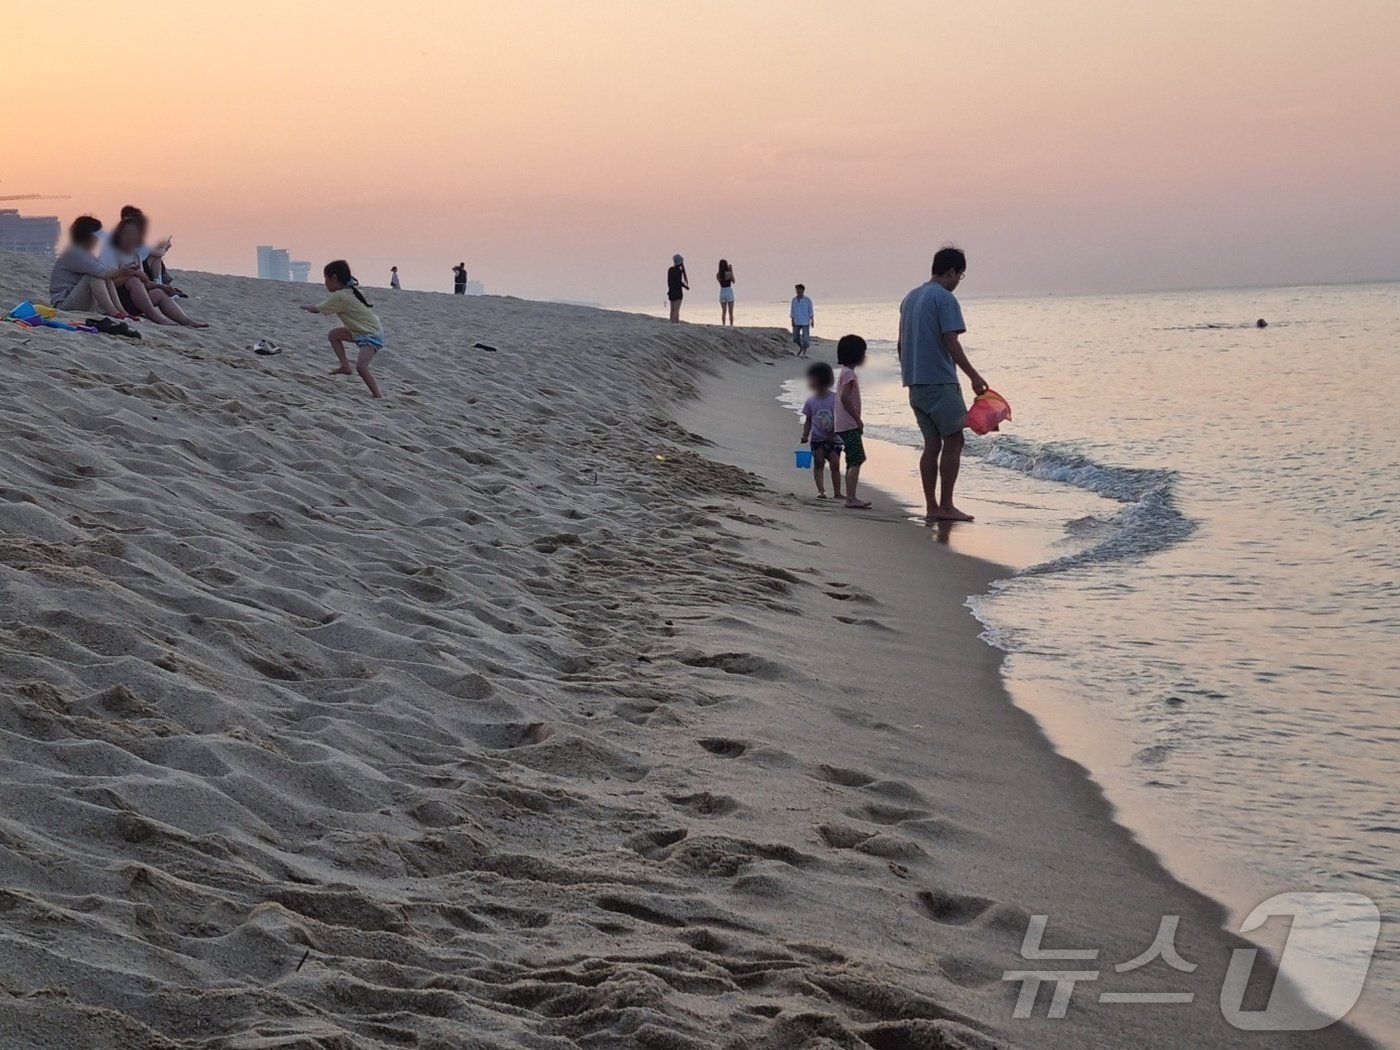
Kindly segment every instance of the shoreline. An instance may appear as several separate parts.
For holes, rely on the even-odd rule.
[[[937,598],[958,608],[977,646],[989,657],[976,684],[985,702],[1006,706],[1022,717],[1016,743],[1058,763],[1054,787],[1075,799],[1076,817],[1101,825],[1094,844],[1126,860],[1181,912],[1182,925],[1177,944],[1188,959],[1197,959],[1183,947],[1188,913],[1203,925],[1196,935],[1216,953],[1259,942],[1266,947],[1265,964],[1272,970],[1278,957],[1267,936],[1288,931],[1266,930],[1262,942],[1247,941],[1226,929],[1235,906],[1213,896],[1176,872],[1133,828],[1120,822],[1117,808],[1091,770],[1061,746],[1035,712],[1035,705],[1017,702],[1002,667],[1008,654],[982,639],[983,626],[971,609],[971,600],[1044,554],[1027,536],[997,536],[985,528],[985,539],[938,546],[940,572],[948,559],[978,566],[974,575],[946,575]],[[772,380],[765,386],[758,375],[771,369],[767,364],[735,367],[745,375],[718,379],[703,389],[699,403],[684,407],[674,414],[682,425],[706,438],[732,431],[741,418],[748,431],[745,442],[719,439],[719,449],[705,449],[705,454],[756,473],[778,492],[789,493],[825,523],[838,526],[844,538],[860,532],[862,524],[881,532],[879,550],[929,548],[932,536],[908,514],[909,500],[899,495],[901,477],[918,464],[915,451],[873,439],[867,443],[873,450],[861,483],[877,492],[876,509],[863,515],[818,503],[809,490],[809,473],[793,470],[784,457],[796,434],[793,411],[778,401],[782,380],[801,374],[806,362],[791,358],[771,366]],[[1349,1045],[1378,1047],[1349,1020],[1312,1035],[1275,1034],[1262,1045],[1289,1045],[1288,1039],[1304,1040],[1308,1046]],[[1191,1044],[1249,1046],[1247,1033],[1225,1026],[1217,1003],[1218,985],[1196,996],[1209,1004],[1205,1027],[1220,1026],[1219,1042]],[[1032,1036],[1033,1045],[1058,1045],[1043,1027]],[[814,341],[813,358],[827,357],[832,347]],[[894,452],[891,462],[872,470],[881,451]],[[1091,852],[1076,858],[1087,868],[1100,864]],[[733,401],[730,411],[716,411],[714,402]],[[1005,1034],[1025,1038],[1016,1021]],[[1014,556],[1008,558],[1004,541],[1009,538]],[[1174,1031],[1168,1041],[1189,1041]],[[1144,948],[1155,927],[1144,931]],[[945,583],[950,577],[961,582],[950,588]],[[1116,926],[1132,915],[1119,914]],[[1254,1009],[1262,1008],[1262,1000],[1249,1004]],[[1053,911],[1049,929],[1056,929]]]
[[[1205,854],[1182,827],[1164,818],[1161,799],[1146,798],[1120,767],[1128,767],[1141,747],[1116,725],[1085,724],[1086,708],[1060,686],[1015,671],[1020,647],[1003,647],[994,637],[1006,627],[995,614],[1003,587],[1013,587],[1024,570],[1064,557],[1073,557],[1080,547],[1067,539],[1064,524],[1099,511],[1094,503],[1117,509],[1101,496],[1061,482],[1035,481],[1040,491],[999,499],[997,478],[1004,473],[978,455],[965,460],[961,500],[985,524],[943,530],[938,539],[963,554],[1007,567],[987,592],[968,595],[967,607],[984,629],[983,640],[1001,655],[1000,678],[1011,703],[1030,714],[1045,737],[1046,745],[1077,764],[1105,796],[1113,820],[1149,850],[1172,879],[1220,905],[1232,930],[1239,929],[1251,910],[1277,894],[1324,887],[1262,876],[1237,855],[1217,850]],[[894,508],[911,525],[923,529],[917,449],[894,440],[866,437],[870,454],[861,483],[882,492],[887,500],[876,509]],[[1391,1036],[1383,986],[1374,970],[1358,1004],[1347,1014],[1346,1022],[1381,1046],[1400,1046]],[[1271,922],[1247,936],[1276,966],[1289,936],[1287,923]],[[781,487],[810,493],[804,473],[776,470],[770,479]],[[1332,975],[1330,960],[1303,970],[1324,985]],[[795,413],[778,383],[772,391],[781,413]],[[1378,961],[1384,949],[1384,934],[1376,950]],[[832,344],[819,342],[830,355]],[[886,430],[891,420],[881,417]]]
[[[776,1050],[1190,1045],[1358,1050],[1368,1044],[1343,1027],[1316,1037],[1251,1035],[1226,1027],[1213,1000],[1231,948],[1217,905],[1179,886],[1111,817],[1101,792],[1003,693],[998,661],[963,602],[1003,571],[938,545],[897,515],[856,515],[786,494],[793,429],[774,398],[784,339],[504,298],[370,291],[390,339],[379,364],[383,403],[329,377],[325,325],[296,312],[297,285],[183,274],[212,330],[149,330],[140,342],[0,325],[15,396],[0,402],[0,599],[0,794],[7,806],[0,851],[0,1046],[66,1045],[172,1050],[229,1044]],[[1049,946],[1101,948],[1105,988],[1172,991],[1174,971],[1112,975],[1110,964],[1141,954],[1166,913],[1184,916],[1177,947],[1198,964],[1195,1006],[1102,1006],[1082,984],[1064,1020],[1013,1019],[1022,941],[1032,914],[1050,915]],[[0,256],[0,295],[18,301],[43,284],[40,262]],[[267,360],[243,348],[269,332],[287,352]],[[773,481],[723,462],[748,458]]]

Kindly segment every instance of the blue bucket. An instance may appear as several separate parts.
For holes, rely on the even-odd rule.
[[[813,461],[813,455],[810,449],[804,448],[794,449],[795,463],[796,469],[811,469]]]

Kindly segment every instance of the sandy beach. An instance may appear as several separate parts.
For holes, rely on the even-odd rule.
[[[318,287],[192,273],[181,277],[209,331],[142,328],[143,341],[0,326],[7,378],[0,423],[0,1048],[578,1048],[884,1050],[960,1047],[1368,1047],[1353,1032],[1249,1033],[1228,1026],[1218,1005],[1224,970],[1243,941],[1223,931],[1224,911],[1178,883],[1113,818],[1099,791],[1010,701],[965,601],[1006,571],[942,546],[884,499],[865,515],[816,502],[789,458],[797,427],[774,395],[797,370],[784,334],[670,324],[641,316],[510,299],[364,289],[385,323],[388,345],[376,366],[387,398],[372,404],[355,378],[332,379],[323,321],[297,313]],[[1102,970],[1078,987],[1063,1019],[1048,1019],[1048,987],[1027,1020],[1012,1017],[1020,988],[1006,970]],[[48,281],[43,260],[0,254],[0,310],[40,293]],[[1198,968],[1113,971],[1149,948],[1165,915],[1181,916],[1175,947]],[[1020,956],[1027,924],[1049,915],[1046,949],[1099,949],[1097,961],[1036,964]],[[1103,993],[1194,993],[1190,1004],[1099,1003]],[[269,359],[243,348],[265,337],[287,350]],[[1262,1003],[1272,982],[1262,963],[1251,990]]]

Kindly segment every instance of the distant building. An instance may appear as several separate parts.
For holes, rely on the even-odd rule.
[[[60,224],[58,218],[53,216],[35,217],[22,217],[16,209],[0,209],[0,250],[45,255],[53,255],[60,233]]]
[[[269,245],[257,246],[258,278],[268,280],[288,281],[292,280],[290,254],[288,250],[275,248]]]
[[[465,284],[465,295],[478,296],[485,294],[485,288],[483,283],[479,281],[469,279]]]
[[[289,263],[290,271],[290,278],[293,282],[304,283],[308,280],[311,264],[309,261],[300,261],[294,260]]]

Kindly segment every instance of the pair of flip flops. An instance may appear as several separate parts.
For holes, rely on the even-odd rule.
[[[273,356],[283,353],[282,349],[269,339],[262,339],[246,348],[261,356]]]
[[[86,325],[103,334],[115,335],[138,340],[142,338],[142,334],[133,328],[125,321],[120,321],[107,317],[87,318]]]

